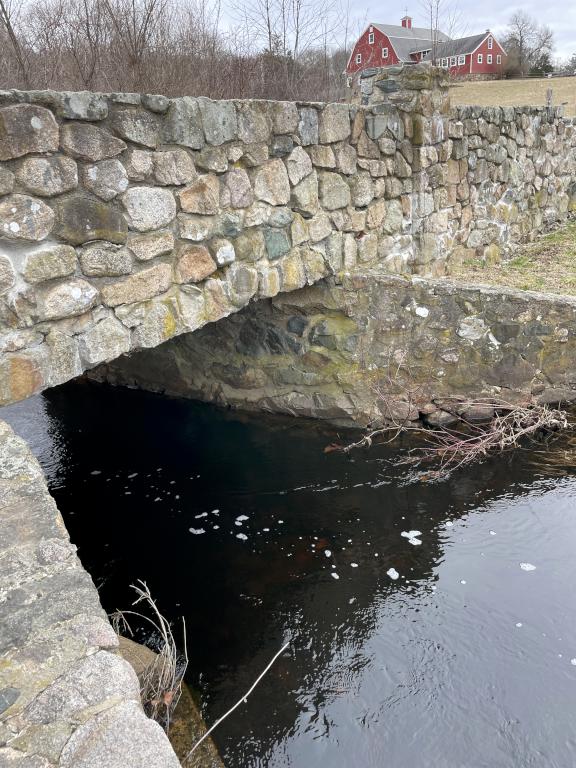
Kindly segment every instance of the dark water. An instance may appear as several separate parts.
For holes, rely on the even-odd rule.
[[[144,578],[169,618],[185,615],[188,628],[191,682],[200,690],[204,715],[209,724],[236,702],[287,639],[293,642],[252,696],[214,735],[228,767],[354,768],[572,768],[576,761],[576,476],[549,477],[538,470],[530,453],[495,459],[439,482],[415,482],[413,470],[394,466],[402,445],[372,451],[354,461],[321,450],[335,435],[301,422],[229,414],[207,406],[136,392],[74,383],[0,412],[31,443],[44,468],[83,563],[93,575],[106,609],[130,606],[129,584]]]

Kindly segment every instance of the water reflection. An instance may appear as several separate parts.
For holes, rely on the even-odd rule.
[[[215,735],[228,766],[320,766],[377,768],[492,766],[573,766],[576,728],[572,715],[576,697],[576,622],[574,618],[575,479],[540,476],[529,454],[508,455],[458,473],[443,482],[415,482],[411,469],[394,467],[395,453],[408,445],[381,448],[351,460],[321,450],[336,437],[325,427],[278,419],[239,416],[201,405],[140,393],[75,383],[1,412],[30,440],[49,476],[52,489],[85,565],[92,572],[108,610],[130,603],[129,584],[143,577],[169,617],[186,616],[192,662],[189,679],[200,690],[205,717],[210,723],[240,697],[288,637],[293,642],[250,699]],[[534,571],[522,570],[520,563],[534,564]],[[396,581],[387,574],[392,567],[400,575]]]

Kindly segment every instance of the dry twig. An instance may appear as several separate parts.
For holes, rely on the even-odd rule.
[[[246,693],[221,717],[207,730],[191,749],[186,756],[185,761],[189,758],[205,739],[213,732],[215,728],[223,722],[241,703],[246,702],[247,698],[253,691],[281,654],[288,648],[290,641],[287,641],[271,660]]]

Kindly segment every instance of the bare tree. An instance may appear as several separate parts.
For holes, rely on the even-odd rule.
[[[545,25],[541,25],[524,11],[519,11],[511,16],[504,44],[508,54],[507,63],[507,72],[526,76],[534,65],[545,54],[552,54],[554,42],[552,30]]]
[[[145,86],[144,71],[145,56],[150,53],[153,46],[155,35],[162,19],[168,13],[168,0],[103,0],[105,9],[111,21],[114,33],[118,40],[118,44],[113,50],[121,53],[121,57],[117,64],[126,66],[127,83],[129,88],[133,90],[138,90]]]
[[[437,64],[439,45],[447,38],[462,37],[466,32],[465,17],[458,4],[453,0],[421,0],[421,7],[428,22],[428,26],[430,31],[431,47],[430,60],[433,64]]]
[[[5,33],[11,46],[18,69],[20,75],[25,88],[30,88],[31,84],[28,71],[28,64],[24,49],[17,33],[17,24],[22,12],[23,4],[22,0],[0,0],[0,27]]]

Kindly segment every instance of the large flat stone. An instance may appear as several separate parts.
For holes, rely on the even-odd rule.
[[[0,109],[0,161],[10,160],[32,153],[52,152],[57,151],[59,142],[59,128],[54,117],[50,111],[42,107],[28,104],[20,104]]]
[[[86,276],[95,277],[110,277],[130,274],[132,267],[132,257],[128,248],[112,244],[104,241],[93,243],[88,245],[79,252],[79,259],[82,271]]]
[[[281,159],[273,159],[264,164],[257,172],[255,178],[254,186],[257,199],[275,205],[286,205],[290,199],[290,184],[285,165]]]
[[[128,226],[124,217],[117,208],[104,202],[100,202],[80,194],[75,194],[60,201],[56,204],[58,220],[57,232],[60,237],[70,243],[77,245],[94,240],[106,240],[113,243],[125,243],[127,235]]]
[[[128,187],[129,181],[127,173],[122,163],[116,159],[108,159],[92,165],[84,166],[82,177],[84,187],[95,194],[96,196],[105,201],[109,201],[113,199],[118,195],[126,191]]]
[[[200,177],[192,184],[181,191],[178,194],[182,210],[187,213],[208,214],[217,214],[220,210],[220,186],[218,177],[213,174],[207,174]]]
[[[180,768],[180,763],[171,749],[167,738],[161,727],[146,717],[139,706],[130,702],[125,702],[110,710],[99,715],[77,729],[63,750],[61,758],[61,768],[130,768],[144,768],[144,766],[154,766],[160,768]]]
[[[74,273],[77,265],[76,253],[73,247],[68,245],[52,245],[42,247],[27,254],[23,268],[23,276],[29,283],[37,283],[58,278],[66,277]]]
[[[108,306],[114,307],[124,304],[129,304],[148,300],[168,290],[172,282],[172,269],[170,265],[162,263],[150,267],[134,274],[124,280],[111,284],[103,286],[101,290],[103,301]]]
[[[126,149],[125,142],[112,135],[103,129],[89,124],[77,123],[72,123],[63,126],[61,133],[61,146],[71,156],[82,160],[94,162],[114,157]]]
[[[75,161],[64,156],[57,156],[48,158],[29,157],[24,159],[17,170],[16,177],[19,183],[26,191],[36,195],[51,197],[75,189],[78,185],[77,165]]]
[[[38,291],[38,302],[37,306],[38,318],[42,321],[69,317],[82,314],[94,306],[98,298],[98,290],[83,279],[72,279],[61,284]]]
[[[85,365],[92,366],[115,359],[129,351],[131,343],[130,331],[118,320],[113,317],[106,317],[83,334],[78,337],[79,350],[81,358]]]
[[[163,120],[162,135],[163,143],[180,145],[194,149],[202,149],[205,143],[201,114],[197,100],[190,97],[181,97],[171,101],[168,110],[167,117]]]
[[[177,261],[175,267],[175,280],[179,283],[194,283],[202,281],[217,270],[217,264],[206,247],[199,245],[186,244],[179,247]]]
[[[160,143],[161,133],[161,125],[160,118],[156,115],[145,110],[131,109],[128,108],[124,109],[117,109],[114,113],[111,122],[112,127],[117,134],[123,139],[146,147],[154,148]]]
[[[171,223],[176,215],[176,201],[173,194],[168,190],[142,186],[130,188],[124,195],[122,199],[127,215],[130,226],[140,232],[144,232],[161,228]]]
[[[55,221],[55,216],[53,210],[43,202],[27,195],[13,194],[0,200],[0,235],[9,240],[40,241],[46,238],[53,228]]]
[[[202,123],[206,140],[209,144],[216,145],[220,145],[237,137],[237,120],[234,102],[230,101],[215,101],[205,98],[199,98],[198,101],[200,110],[202,117]]]

